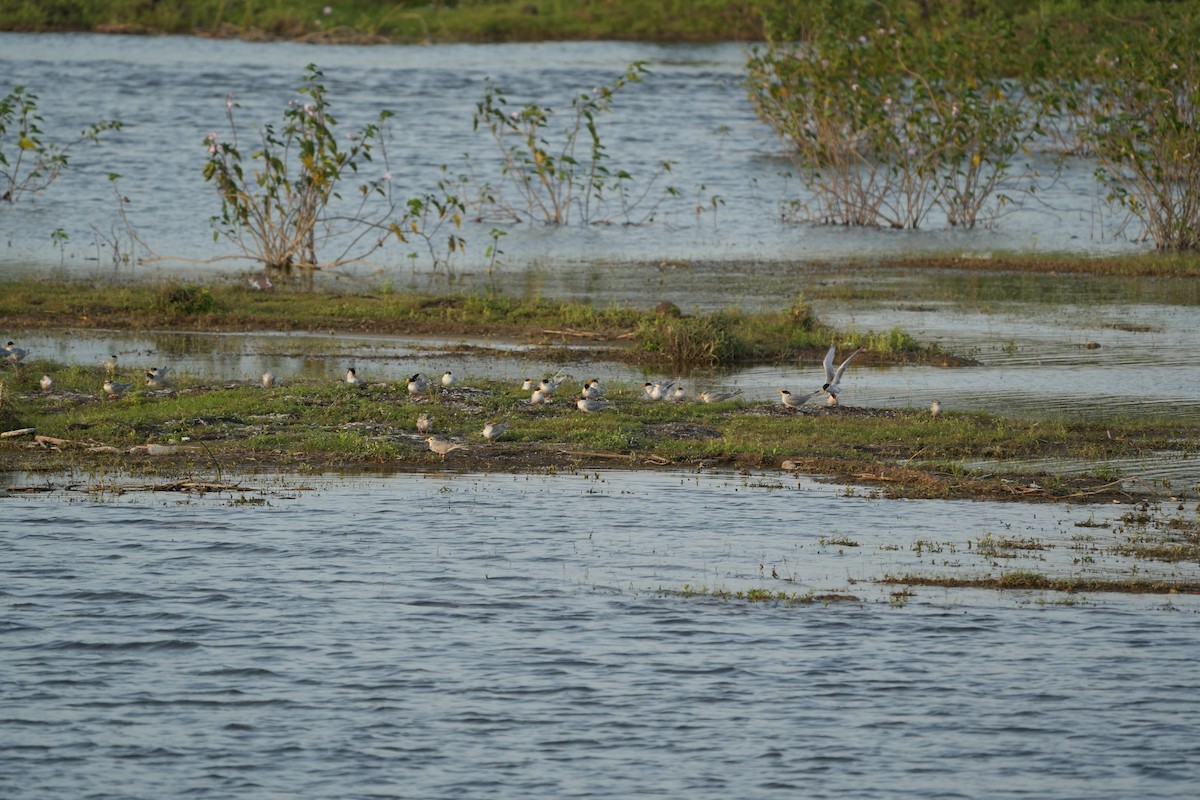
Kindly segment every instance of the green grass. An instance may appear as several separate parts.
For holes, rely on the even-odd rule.
[[[678,369],[754,363],[779,363],[820,354],[833,342],[849,347],[868,346],[872,358],[888,362],[943,361],[953,357],[898,330],[882,334],[840,333],[818,322],[801,299],[786,311],[749,314],[734,309],[708,314],[676,316],[621,306],[599,308],[580,302],[514,298],[485,294],[429,295],[391,290],[356,293],[281,291],[265,293],[234,285],[150,284],[111,284],[25,280],[0,282],[0,316],[12,327],[33,327],[204,330],[299,330],[494,337],[551,344],[586,341],[599,345],[598,357]]]
[[[359,464],[437,463],[415,432],[417,416],[429,413],[436,432],[469,443],[469,452],[451,454],[450,463],[485,465],[497,460],[519,470],[608,457],[665,464],[777,468],[788,459],[807,472],[878,484],[888,496],[954,497],[981,496],[1030,499],[1011,487],[1029,483],[1022,467],[1005,470],[1006,460],[1019,464],[1057,454],[1066,459],[1113,459],[1145,452],[1200,447],[1200,421],[1072,418],[1033,421],[975,413],[951,413],[934,422],[923,409],[891,411],[843,410],[838,413],[786,414],[776,403],[732,401],[716,405],[653,403],[642,400],[640,387],[610,386],[613,409],[586,415],[574,409],[567,386],[551,406],[534,408],[516,385],[460,377],[462,385],[414,403],[403,385],[379,384],[360,389],[330,382],[298,382],[265,391],[253,385],[229,388],[182,376],[170,393],[151,393],[138,385],[117,401],[101,398],[102,370],[33,361],[18,371],[6,371],[0,378],[5,429],[34,426],[39,434],[126,449],[147,443],[179,444],[199,463]],[[1038,476],[1041,498],[1096,498],[1091,492],[1110,482],[1085,473],[1079,476]],[[0,446],[0,463],[7,469],[27,468],[21,443],[11,439]],[[480,432],[485,420],[506,417],[511,427],[499,443],[485,443]],[[42,371],[55,374],[56,392],[44,395],[36,387]],[[961,469],[963,461],[989,459],[987,476]],[[988,540],[998,548],[1033,550],[1031,542]],[[1106,433],[1115,427],[1125,434],[1111,440]],[[1189,541],[1173,531],[1169,541]]]
[[[433,3],[417,0],[338,0],[327,4],[332,12],[326,16],[323,2],[303,3],[261,0],[212,0],[144,2],[140,0],[95,0],[85,3],[42,2],[38,0],[0,0],[0,28],[21,31],[74,30],[186,33],[253,38],[296,38],[316,41],[479,42],[604,39],[676,41],[757,40],[762,36],[762,10],[767,0],[485,0]]]
[[[1193,581],[1149,580],[1138,579],[1116,580],[1072,578],[1053,578],[1037,573],[1022,571],[1012,571],[995,576],[973,577],[930,577],[914,575],[887,575],[880,579],[879,583],[912,586],[937,586],[951,588],[974,588],[1008,590],[1037,590],[1073,593],[1084,592],[1110,592],[1156,594],[1195,593],[1200,592],[1200,585]]]
[[[339,0],[328,4],[331,14],[323,14],[325,3],[278,0],[158,0],[93,0],[77,3],[36,0],[0,0],[0,29],[22,31],[92,30],[96,31],[190,33],[225,37],[305,39],[310,41],[481,42],[565,40],[726,41],[762,41],[766,16],[785,21],[797,4],[775,0],[453,0],[434,4],[421,0]],[[1172,5],[1134,0],[1099,2],[1060,0],[1034,4],[1016,1],[978,5],[949,0],[920,6],[933,12],[926,17],[936,24],[961,22],[989,5],[1012,21],[1023,42],[1032,39],[1035,29],[1044,28],[1069,41],[1097,43],[1122,39],[1130,21],[1145,18],[1148,10]],[[904,2],[889,5],[894,13]]]

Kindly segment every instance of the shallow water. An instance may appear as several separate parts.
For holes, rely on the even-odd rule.
[[[345,270],[331,283],[356,288],[381,285],[448,291],[488,288],[523,297],[544,296],[647,307],[669,299],[686,311],[736,307],[749,311],[784,308],[804,293],[823,321],[848,329],[886,331],[896,328],[982,362],[972,370],[853,367],[845,378],[846,403],[865,406],[924,407],[935,397],[950,409],[1035,415],[1051,413],[1193,415],[1200,412],[1200,296],[1195,281],[910,271],[883,273],[810,263],[814,259],[937,252],[969,253],[985,259],[992,251],[1131,252],[1144,248],[1113,235],[1114,223],[1097,210],[1091,167],[1077,164],[1036,206],[1010,214],[996,230],[890,232],[784,224],[778,221],[778,203],[796,192],[775,137],[755,118],[741,83],[746,51],[735,44],[670,46],[618,43],[470,46],[311,46],[163,37],[0,34],[0,51],[11,80],[37,88],[48,126],[70,131],[99,116],[120,116],[127,128],[100,146],[79,151],[58,184],[33,201],[4,209],[0,274],[86,274],[113,281],[242,274],[248,265],[167,260],[150,266],[112,268],[104,240],[113,236],[114,209],[106,174],[119,171],[131,221],[157,252],[201,260],[229,254],[228,246],[213,243],[207,219],[218,211],[212,189],[203,183],[204,136],[223,122],[225,95],[235,90],[247,123],[272,120],[292,94],[305,64],[319,59],[345,125],[358,125],[384,107],[394,108],[392,166],[398,187],[427,191],[438,166],[470,153],[479,170],[494,156],[485,137],[471,134],[470,116],[489,76],[508,89],[513,104],[527,99],[564,107],[569,93],[608,81],[633,60],[645,59],[653,75],[618,95],[617,113],[602,122],[615,161],[646,167],[666,158],[679,160],[673,174],[685,197],[662,207],[654,225],[556,229],[534,224],[508,227],[500,267],[491,277],[480,267],[490,223],[467,225],[468,257],[449,270],[430,271],[395,252],[371,269]],[[35,352],[73,363],[97,363],[113,351],[142,367],[168,360],[208,378],[234,380],[272,370],[281,375],[334,378],[352,363],[385,380],[420,370],[518,378],[561,366],[439,353],[427,343],[365,337],[309,338],[295,351],[277,337],[121,336],[104,333],[61,334],[6,330]],[[804,392],[821,384],[818,364],[791,364],[724,374],[688,376],[693,384],[738,386],[749,399],[775,399],[778,387]],[[645,375],[584,362],[577,377],[642,380]],[[726,199],[716,216],[694,214],[695,186]],[[57,252],[48,234],[62,225],[72,236],[64,253]]]
[[[83,494],[61,488],[88,476],[52,476],[19,481],[60,487],[46,496],[0,495],[4,532],[0,739],[7,797],[280,797],[340,797],[793,796],[830,797],[1191,797],[1200,774],[1193,659],[1196,598],[918,589],[908,598],[871,581],[886,572],[981,574],[1020,569],[1051,575],[1196,576],[1196,567],[1134,562],[1110,553],[1118,529],[1075,526],[1113,522],[1130,508],[942,502],[883,503],[836,486],[764,476],[605,472],[563,476],[399,475],[388,477],[244,477],[245,492],[200,497],[148,492]],[[797,606],[685,596],[684,588],[836,593],[859,599]],[[987,535],[1023,538],[1043,546],[988,563],[971,546]]]
[[[238,252],[212,241],[209,219],[221,211],[213,189],[202,181],[208,133],[226,131],[225,96],[236,93],[243,133],[278,119],[310,62],[319,63],[343,132],[374,120],[381,109],[393,110],[388,166],[401,201],[434,190],[444,163],[453,175],[472,173],[482,181],[499,182],[499,150],[485,134],[472,132],[472,115],[489,78],[505,89],[512,107],[530,101],[566,112],[573,94],[609,84],[633,61],[644,61],[653,74],[618,93],[614,112],[598,121],[612,167],[628,169],[643,188],[663,160],[676,164],[652,194],[657,197],[669,182],[680,194],[659,204],[652,224],[573,226],[567,230],[537,225],[504,226],[502,268],[701,258],[790,260],[928,252],[1133,252],[1147,246],[1129,241],[1103,206],[1090,163],[1078,162],[1034,201],[1003,217],[995,230],[958,231],[934,220],[927,230],[903,233],[781,223],[780,204],[803,198],[776,136],[756,118],[742,84],[747,51],[740,44],[660,45],[615,42],[452,46],[336,46],[218,41],[184,37],[0,34],[0,52],[9,85],[25,85],[38,94],[48,136],[61,138],[101,118],[120,118],[126,127],[96,147],[78,148],[62,178],[41,196],[5,209],[0,269],[85,272],[113,263],[113,244],[128,239],[116,209],[121,205],[148,247],[165,260],[133,272],[153,277],[246,270],[247,264],[195,262]],[[468,257],[455,265],[459,271],[480,272],[494,220],[464,226]],[[392,277],[410,274],[408,252],[397,247],[372,260]],[[60,254],[49,235],[59,227],[71,237]],[[547,130],[556,144],[568,122],[561,116]],[[107,177],[117,172],[124,203],[118,204]]]

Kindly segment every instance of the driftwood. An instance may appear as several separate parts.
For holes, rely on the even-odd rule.
[[[167,484],[153,485],[148,487],[150,491],[178,491],[182,492],[195,491],[205,492],[214,491],[238,491],[243,490],[240,484],[230,484],[185,480]]]
[[[606,338],[604,334],[567,328],[559,330],[551,329],[543,329],[541,333],[546,334],[575,337],[579,338],[598,339]]]
[[[27,428],[17,429],[0,433],[0,439],[11,438],[34,433],[36,429],[31,427]]]
[[[75,447],[90,448],[98,446],[95,442],[84,442],[59,438],[45,435],[36,435],[34,440],[36,444],[42,447]]]

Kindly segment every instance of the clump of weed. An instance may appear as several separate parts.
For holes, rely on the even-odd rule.
[[[714,366],[734,362],[743,357],[747,346],[737,334],[738,318],[734,312],[721,312],[702,316],[680,316],[656,315],[645,318],[640,322],[635,335],[639,350],[679,369]]]
[[[194,315],[210,313],[216,310],[217,302],[209,288],[197,286],[193,284],[170,283],[158,288],[154,300],[155,308],[158,312],[185,315]]]

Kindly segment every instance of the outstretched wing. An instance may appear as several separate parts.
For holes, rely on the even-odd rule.
[[[832,345],[828,350],[824,359],[823,364],[825,376],[825,384],[827,385],[836,382],[836,378],[833,366],[833,361],[836,351],[836,345]]]
[[[841,377],[851,360],[857,355],[862,352],[864,348],[859,348],[843,361],[834,373],[831,383],[839,383]],[[832,360],[832,352],[827,356],[826,363],[826,370],[828,376]]]

